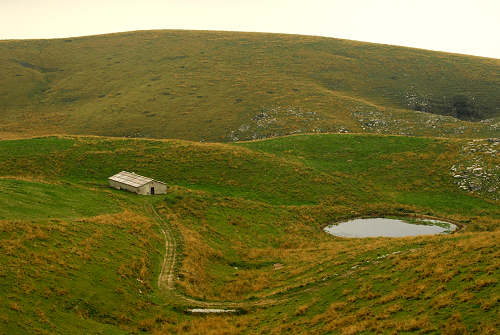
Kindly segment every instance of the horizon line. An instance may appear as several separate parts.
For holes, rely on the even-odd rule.
[[[77,35],[73,36],[53,37],[18,38],[4,38],[0,39],[0,42],[27,41],[41,41],[54,40],[75,39],[91,37],[97,37],[101,36],[143,32],[164,31],[171,31],[214,32],[239,33],[256,34],[281,35],[314,37],[349,41],[354,42],[372,44],[384,46],[398,47],[431,52],[443,53],[452,55],[473,57],[496,60],[500,60],[500,58],[449,51],[440,50],[403,45],[357,40],[347,38],[310,34],[288,33],[277,32],[257,31],[245,31],[216,29],[195,29],[173,28],[162,28],[160,29],[143,29],[119,31],[93,34]]]

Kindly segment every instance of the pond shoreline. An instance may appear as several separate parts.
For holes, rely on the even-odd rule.
[[[374,215],[364,215],[358,216],[346,217],[338,221],[331,223],[321,224],[321,230],[323,230],[329,226],[334,225],[353,220],[362,219],[385,218],[389,218],[393,217],[402,220],[407,219],[413,219],[436,220],[453,224],[457,227],[455,230],[448,234],[453,234],[459,232],[465,228],[465,223],[461,222],[451,219],[421,214],[410,214],[406,215],[390,213],[381,213]]]
[[[458,230],[459,226],[451,222],[435,218],[388,216],[380,216],[378,217],[358,218],[326,225],[323,229],[324,232],[333,236],[345,238],[373,238],[380,237],[397,238],[404,237],[427,236],[447,234],[451,234]]]

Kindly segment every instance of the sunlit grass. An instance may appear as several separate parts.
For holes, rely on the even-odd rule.
[[[453,114],[452,101],[456,95],[464,96],[471,101],[482,118],[499,116],[496,108],[499,104],[498,74],[500,65],[498,60],[318,37],[272,34],[184,31],[146,31],[138,32],[53,40],[7,41],[0,42],[0,68],[3,75],[0,80],[0,133],[32,135],[62,133],[138,137],[177,138],[194,140],[231,141],[234,135],[241,140],[302,132],[366,132],[463,137],[492,136],[499,130],[489,124],[462,122],[452,119],[441,119],[407,110],[420,108],[410,104],[409,96],[429,103],[435,113]],[[268,113],[280,106],[281,110],[270,123],[259,125],[255,118],[262,112]],[[369,125],[378,120],[385,124]]]
[[[455,140],[363,135],[313,135],[291,137],[235,145],[198,143],[174,140],[149,140],[78,137],[56,137],[0,142],[0,330],[9,333],[161,333],[329,333],[471,332],[493,332],[498,329],[500,260],[498,246],[499,202],[462,191],[454,183],[449,167],[455,163],[461,142]],[[432,216],[458,223],[461,230],[451,235],[399,238],[343,239],[323,233],[323,226],[355,216],[389,216],[405,217]],[[164,246],[163,236],[147,208],[153,204],[178,239],[175,292],[204,301],[241,302],[242,315],[197,317],[182,313],[189,304],[169,292],[159,292],[157,282]],[[169,183],[168,195],[145,197],[108,188],[106,178],[125,168]],[[272,301],[265,308],[253,304]]]

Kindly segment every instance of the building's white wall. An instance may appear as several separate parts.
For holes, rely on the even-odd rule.
[[[138,192],[136,193],[144,195],[149,195],[150,193],[151,182],[150,182],[138,188]]]
[[[131,192],[138,193],[138,188],[125,184],[111,180],[109,180],[110,184],[110,186],[116,189],[123,189]]]
[[[155,191],[155,195],[158,194],[166,194],[166,186],[165,184],[154,181],[151,182],[146,184],[140,187],[138,193],[141,194],[146,195],[150,195],[151,193],[151,187],[154,187]]]
[[[167,186],[165,184],[155,181],[152,182],[155,189],[155,194],[166,194],[167,192]]]

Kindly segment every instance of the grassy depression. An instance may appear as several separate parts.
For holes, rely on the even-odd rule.
[[[498,247],[500,215],[499,204],[491,195],[466,192],[456,184],[450,169],[459,159],[464,140],[371,135],[303,135],[229,145],[170,140],[117,139],[93,137],[45,137],[26,140],[0,141],[0,331],[8,333],[174,333],[343,333],[391,333],[494,332],[498,329],[500,264]],[[389,239],[385,238],[345,239],[327,235],[321,228],[330,223],[361,216],[437,217],[457,223],[462,229],[451,235]],[[106,177],[125,169],[169,183],[168,195],[146,197],[107,188]],[[159,221],[151,214],[153,206],[177,241],[174,290],[162,291],[156,286],[165,248]],[[184,314],[183,309],[203,304],[242,308],[245,314],[201,317]]]

